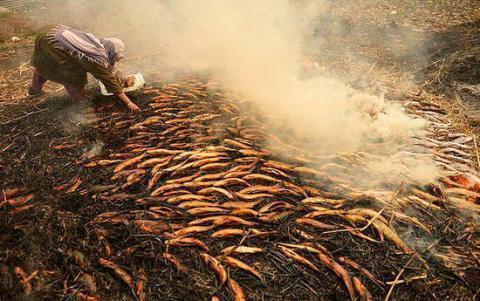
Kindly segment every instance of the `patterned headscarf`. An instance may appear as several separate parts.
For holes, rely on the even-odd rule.
[[[112,65],[117,62],[125,56],[125,46],[123,42],[119,39],[115,38],[105,38],[100,40],[107,52],[108,57],[110,62]]]
[[[118,60],[125,56],[125,45],[121,40],[114,38],[110,38],[99,40],[90,33],[86,33],[63,25],[57,25],[48,35],[49,41],[57,48],[67,52],[71,55],[81,58],[85,58],[90,61],[99,64],[106,68],[113,68]]]

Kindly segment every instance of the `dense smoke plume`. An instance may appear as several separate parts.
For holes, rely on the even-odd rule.
[[[432,180],[438,172],[428,156],[411,157],[410,153],[404,151],[411,144],[412,137],[421,137],[426,124],[424,120],[412,118],[404,113],[401,107],[385,102],[381,95],[371,95],[352,89],[340,80],[322,74],[312,77],[304,77],[305,45],[313,45],[309,41],[314,30],[312,20],[325,13],[323,2],[275,0],[267,1],[197,0],[161,1],[146,0],[135,2],[123,0],[117,1],[70,0],[61,2],[61,9],[51,8],[55,12],[49,22],[59,22],[94,32],[98,36],[117,36],[125,40],[131,57],[142,58],[136,68],[144,72],[160,72],[191,71],[208,72],[221,81],[224,87],[254,104],[260,112],[273,117],[272,121],[280,122],[300,137],[308,137],[313,151],[325,153],[355,152],[370,149],[373,142],[376,146],[372,152],[378,156],[368,167],[374,175],[387,175],[394,178],[403,177],[425,183]],[[328,44],[328,40],[315,45]]]

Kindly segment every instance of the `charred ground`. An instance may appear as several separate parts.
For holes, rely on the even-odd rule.
[[[149,210],[150,205],[136,200],[150,196],[145,191],[145,180],[118,193],[107,193],[113,184],[111,167],[84,168],[83,164],[91,161],[85,156],[100,140],[104,145],[94,158],[106,158],[111,154],[124,151],[128,139],[136,136],[127,127],[115,126],[115,121],[133,125],[154,115],[148,105],[156,95],[147,93],[134,96],[145,111],[139,116],[131,116],[116,103],[94,95],[94,104],[85,106],[73,103],[64,96],[53,97],[48,95],[35,99],[22,99],[31,70],[22,71],[22,63],[31,46],[31,39],[24,47],[10,48],[12,53],[2,60],[2,81],[7,84],[2,90],[0,159],[0,182],[3,188],[24,187],[35,196],[28,204],[33,206],[17,212],[14,206],[3,207],[0,218],[0,297],[5,300],[26,299],[40,300],[59,299],[76,300],[93,294],[103,300],[127,300],[140,297],[138,292],[132,289],[113,272],[99,263],[100,258],[111,258],[132,276],[136,284],[143,282],[148,296],[155,300],[203,300],[215,295],[223,300],[232,298],[229,289],[216,283],[215,276],[204,264],[194,248],[169,249],[158,235],[139,231],[135,219],[127,215],[131,211]],[[299,228],[319,234],[315,241],[327,248],[333,258],[346,256],[359,263],[382,281],[393,281],[400,271],[408,282],[395,285],[392,300],[423,300],[428,299],[471,300],[477,298],[480,289],[478,249],[479,236],[478,217],[459,214],[444,204],[441,213],[424,212],[421,221],[431,228],[434,237],[443,237],[438,241],[430,241],[416,250],[420,260],[401,251],[393,243],[370,243],[343,232],[323,236],[308,227]],[[475,109],[478,97],[462,90],[458,92],[463,102],[458,103],[452,90],[458,83],[479,84],[474,79],[478,71],[478,23],[469,23],[453,26],[430,36],[426,54],[434,54],[418,63],[418,55],[410,56],[405,51],[399,56],[384,48],[374,46],[389,44],[374,38],[367,41],[365,57],[382,60],[382,66],[403,66],[393,69],[396,76],[403,69],[412,66],[405,61],[428,67],[421,72],[425,93],[414,97],[438,101],[437,105],[470,134],[478,131],[460,117]],[[279,232],[268,239],[250,238],[247,244],[264,248],[263,254],[254,258],[239,254],[241,260],[262,271],[265,283],[243,271],[230,268],[230,276],[241,284],[248,297],[255,300],[335,300],[349,298],[341,280],[325,266],[319,265],[320,274],[292,261],[274,247],[281,242],[298,243],[304,241],[293,221],[302,215],[301,209],[287,219],[265,225],[265,229]],[[102,238],[93,222],[101,213],[118,212],[118,216],[126,215],[119,222],[102,226],[108,234],[108,239]],[[375,298],[384,298],[391,285],[377,285],[352,268],[348,272],[359,277]],[[240,243],[240,239],[234,238],[224,241],[213,239],[206,233],[199,236],[215,254],[228,245]],[[464,267],[453,266],[433,254],[444,250],[437,245],[453,247],[452,257],[461,254]],[[158,255],[170,251],[188,270],[179,269]],[[420,229],[396,223],[399,232],[409,232],[416,238],[426,235]],[[200,100],[210,103],[212,111],[219,110],[219,99],[211,94]],[[21,267],[27,274],[38,273],[23,285],[15,267]],[[358,201],[355,206],[382,209],[366,198]],[[171,223],[190,222],[191,215],[166,220]],[[221,121],[223,128],[236,127],[228,121],[234,116],[228,114]],[[227,131],[220,134],[219,139],[236,138],[236,133]],[[361,24],[370,31],[386,31],[383,27]],[[188,86],[189,77],[176,79],[173,83]],[[293,183],[300,186],[305,184],[303,176],[293,178]],[[153,88],[159,91],[170,82],[153,83]],[[426,192],[439,196],[434,187],[421,187]],[[394,100],[404,96],[391,89],[389,93]],[[335,224],[342,221],[334,216],[323,221]],[[96,282],[96,291],[85,276],[92,275]],[[301,201],[298,197],[284,197],[291,204]],[[307,252],[301,254],[314,263],[316,258]],[[425,273],[426,279],[407,280]],[[364,233],[373,237],[377,235],[371,228]],[[192,76],[196,81],[207,81],[203,76]],[[79,178],[82,182],[71,192],[65,191],[78,183]],[[330,182],[324,185],[331,190],[337,186]],[[28,283],[32,286],[29,296],[25,294]],[[47,92],[55,91],[56,86],[49,86]],[[356,84],[361,87],[365,83],[363,78]],[[157,131],[169,129],[163,124]],[[352,26],[359,28],[354,21],[348,21]],[[351,66],[339,71],[350,72]],[[359,40],[365,39],[365,35],[358,35]]]

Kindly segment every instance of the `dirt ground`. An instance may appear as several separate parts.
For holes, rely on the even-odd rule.
[[[48,83],[42,96],[31,98],[26,93],[32,73],[29,63],[34,37],[26,34],[18,43],[7,40],[0,45],[0,194],[0,277],[0,300],[144,300],[184,300],[234,300],[231,286],[219,284],[218,276],[205,265],[196,248],[174,248],[165,243],[166,238],[154,231],[140,231],[142,223],[153,215],[145,179],[111,192],[112,186],[118,188],[109,165],[86,168],[85,164],[114,158],[114,154],[134,153],[138,147],[162,146],[182,149],[184,143],[194,143],[209,136],[212,128],[232,129],[218,132],[213,146],[223,146],[225,139],[235,139],[241,131],[235,117],[249,115],[223,97],[221,88],[207,88],[215,80],[203,75],[188,74],[172,78],[150,76],[146,90],[131,96],[144,109],[140,115],[131,115],[114,100],[100,96],[96,88],[88,90],[93,99],[91,104],[72,103],[59,84]],[[363,284],[375,300],[475,300],[480,297],[480,227],[477,195],[468,201],[475,210],[455,210],[433,184],[421,190],[440,211],[423,208],[418,217],[432,236],[413,226],[394,222],[399,233],[412,236],[412,242],[425,241],[411,253],[386,240],[381,243],[377,232],[368,227],[362,240],[348,232],[324,233],[306,226],[298,229],[294,222],[307,210],[299,206],[301,195],[282,196],[286,208],[292,207],[291,216],[257,225],[261,231],[276,233],[266,239],[260,237],[220,240],[203,233],[198,235],[212,253],[219,253],[229,245],[261,246],[263,254],[253,258],[246,254],[237,255],[242,261],[262,272],[262,280],[241,269],[228,268],[228,277],[239,283],[250,300],[345,300],[350,297],[343,280],[328,264],[311,266],[300,264],[276,247],[283,243],[316,246],[330,259],[350,258],[372,273],[374,280],[350,266],[345,270]],[[440,113],[449,125],[447,137],[477,137],[480,133],[480,14],[477,1],[409,1],[399,5],[396,1],[328,1],[331,14],[319,20],[312,41],[307,55],[325,70],[345,79],[354,87],[367,91],[384,90],[387,100],[407,105],[413,101]],[[156,116],[151,105],[164,95],[198,101],[205,106],[205,112],[188,115],[187,120],[210,114],[219,120],[216,124],[203,120],[181,133],[169,133],[176,121],[170,114],[163,125],[154,125],[153,130],[165,137],[149,136],[151,128],[144,129],[149,141],[139,139],[130,127]],[[314,182],[331,192],[323,197],[339,200],[350,195],[334,182],[324,183],[289,172],[291,182],[300,188]],[[191,216],[180,214],[178,207],[162,202],[172,215],[152,218],[173,226],[192,222]],[[476,141],[472,139],[468,153],[474,164],[469,165],[476,174],[480,166]],[[8,203],[7,190],[18,187],[26,189],[15,196],[19,204]],[[384,211],[370,199],[359,197],[358,205]],[[317,254],[289,248],[312,262],[318,263]],[[341,217],[333,215],[321,220],[336,225],[343,224]],[[182,267],[167,258],[164,254],[170,254],[180,262]],[[177,107],[171,108],[174,112],[183,112],[181,100]],[[244,158],[233,151],[228,155],[234,159]],[[403,193],[415,191],[416,187],[407,187]],[[355,209],[348,201],[344,210]],[[261,170],[261,164],[257,162],[254,171]],[[102,259],[115,264],[113,268]],[[362,13],[352,15],[352,9]]]

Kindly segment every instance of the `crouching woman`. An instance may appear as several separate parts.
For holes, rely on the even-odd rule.
[[[112,38],[98,39],[91,34],[62,25],[43,27],[37,34],[32,62],[35,69],[31,85],[28,92],[31,96],[40,93],[44,84],[48,80],[62,84],[72,99],[76,101],[89,100],[85,93],[85,87],[87,83],[87,72],[103,83],[109,93],[113,93],[117,97],[133,112],[139,112],[140,108],[130,100],[123,90],[123,86],[131,84],[130,80],[123,78],[118,71],[117,64],[125,56],[125,45],[120,39]]]

